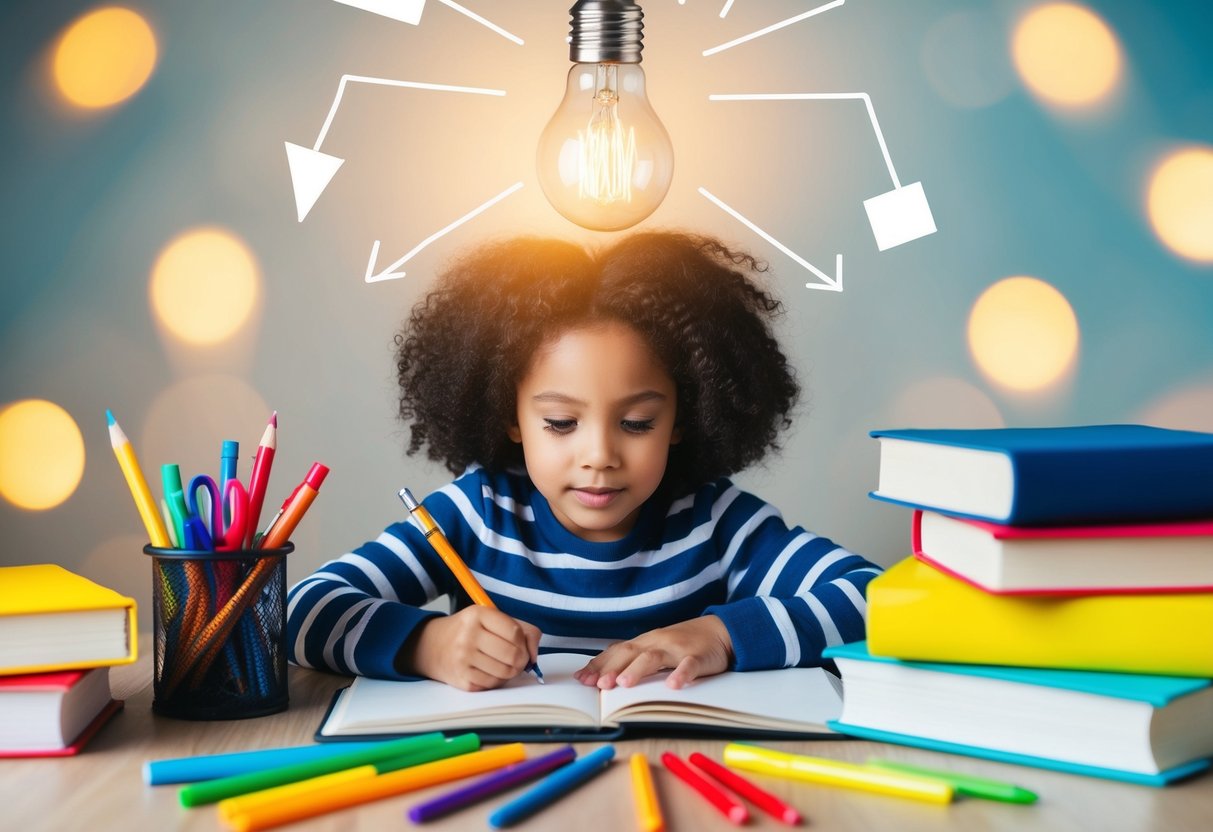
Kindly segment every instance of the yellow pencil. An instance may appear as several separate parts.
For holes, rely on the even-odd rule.
[[[663,832],[664,822],[654,785],[651,770],[647,759],[643,753],[636,752],[630,756],[630,765],[638,826],[641,832]]]
[[[369,802],[486,772],[525,759],[525,752],[522,743],[512,743],[369,778],[340,783],[253,807],[240,814],[224,818],[225,823],[238,832],[253,832]]]
[[[828,785],[849,787],[884,794],[942,804],[951,802],[954,790],[951,785],[942,781],[882,771],[855,764],[802,755],[792,754],[744,744],[730,743],[725,748],[723,758],[726,765],[762,774]]]
[[[159,548],[169,548],[171,543],[157,504],[152,496],[140,467],[131,443],[114,418],[111,411],[107,410],[106,413],[111,444],[143,522],[152,545]]]

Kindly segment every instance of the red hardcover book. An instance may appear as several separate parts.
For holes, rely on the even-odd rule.
[[[0,757],[67,756],[77,754],[108,719],[122,707],[123,701],[111,699],[107,668],[90,669],[0,677]]]
[[[1194,592],[1213,592],[1213,520],[1127,525],[1052,527],[1019,527],[945,515],[929,511],[914,512],[911,543],[916,557],[947,573],[994,594],[1086,595],[1091,594]]]

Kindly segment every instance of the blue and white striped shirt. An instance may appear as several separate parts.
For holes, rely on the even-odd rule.
[[[866,613],[865,588],[880,568],[828,540],[797,527],[789,529],[775,508],[722,478],[673,503],[648,500],[630,534],[615,542],[587,542],[565,529],[524,472],[491,473],[475,466],[423,502],[500,610],[541,630],[540,652],[569,651],[596,654],[612,643],[706,614],[719,615],[731,636],[737,671],[820,664],[823,647],[863,639]],[[383,678],[403,678],[393,663],[399,651],[419,623],[439,613],[419,606],[447,593],[466,600],[449,571],[413,523],[399,522],[387,528],[378,538],[326,564],[291,588],[288,603],[288,657],[297,665]]]

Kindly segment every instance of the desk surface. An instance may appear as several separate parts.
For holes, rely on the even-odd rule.
[[[177,803],[177,786],[145,786],[141,769],[145,760],[309,743],[333,691],[348,682],[346,678],[294,668],[290,670],[291,707],[284,713],[253,720],[202,723],[172,720],[151,714],[151,663],[146,657],[133,665],[111,670],[113,695],[126,700],[125,707],[76,759],[0,760],[0,793],[6,797],[0,827],[25,830],[222,830],[213,807],[185,810]],[[855,791],[755,778],[802,812],[808,821],[805,829],[988,830],[1205,830],[1213,817],[1213,776],[1207,775],[1162,790],[881,744],[857,741],[771,742],[772,747],[859,762],[875,755],[1011,781],[1038,792],[1042,800],[1027,808],[972,799],[941,807]],[[527,830],[636,829],[627,766],[618,764],[567,799],[538,814],[518,828]],[[452,788],[445,786],[377,802],[285,828],[301,831],[408,828],[403,812],[420,799]],[[718,814],[657,764],[653,771],[669,830],[733,829]],[[620,759],[642,750],[655,763],[664,749],[686,756],[697,749],[719,760],[724,741],[636,740],[616,744]],[[488,812],[507,798],[500,797],[427,825],[432,830],[486,829]],[[787,829],[770,818],[756,813],[746,828]],[[538,753],[551,746],[535,745],[527,750]]]

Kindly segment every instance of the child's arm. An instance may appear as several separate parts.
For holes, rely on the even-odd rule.
[[[634,639],[613,644],[588,663],[577,677],[584,683],[608,689],[616,684],[629,685],[661,669],[674,668],[666,683],[677,688],[697,678],[730,669],[751,670],[820,664],[823,647],[864,638],[866,607],[864,592],[869,581],[880,571],[877,566],[827,540],[798,528],[789,529],[775,509],[749,494],[739,493],[724,512],[714,528],[726,595],[724,603],[709,606],[701,617],[650,631]]]
[[[288,658],[295,664],[341,673],[395,679],[426,675],[464,688],[496,686],[519,672],[537,652],[538,630],[496,611],[471,607],[451,616],[420,607],[442,595],[456,593],[454,578],[415,525],[401,521],[389,527],[378,538],[326,564],[291,588],[288,597],[287,636]],[[451,494],[480,497],[481,485],[477,472],[469,472],[425,502],[457,550],[471,555],[476,540]],[[465,512],[469,503],[460,496]]]

